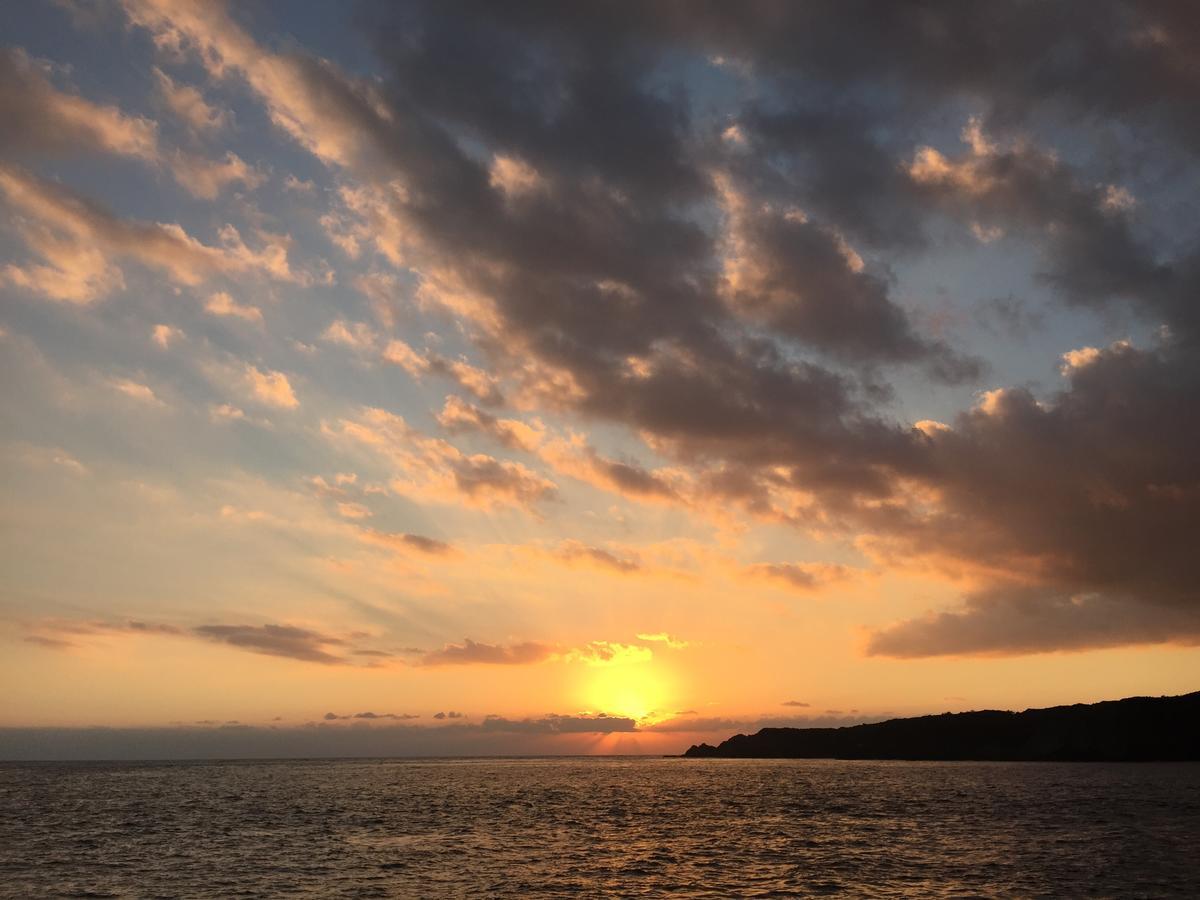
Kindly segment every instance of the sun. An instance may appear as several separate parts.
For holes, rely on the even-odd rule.
[[[627,717],[642,723],[668,717],[664,711],[668,705],[672,694],[670,678],[655,666],[644,664],[631,664],[598,668],[584,686],[584,700],[588,708],[611,715]]]

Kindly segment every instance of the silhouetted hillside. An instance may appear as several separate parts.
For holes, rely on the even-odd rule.
[[[737,734],[715,747],[703,743],[687,749],[685,757],[1076,761],[1161,761],[1200,760],[1200,691],[1177,697],[1136,698],[1014,712],[982,711],[934,715],[840,728],[765,728],[752,735]]]

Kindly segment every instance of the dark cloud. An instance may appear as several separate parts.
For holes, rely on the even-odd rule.
[[[428,142],[391,153],[391,164],[421,176],[422,196],[396,212],[417,224],[430,252],[497,305],[500,346],[518,347],[572,377],[576,409],[633,426],[683,463],[732,462],[710,486],[756,510],[765,508],[770,478],[819,496],[827,518],[870,529],[900,557],[939,557],[1026,571],[1056,616],[1055,596],[1100,591],[1164,613],[1162,634],[1183,627],[1177,610],[1196,606],[1183,551],[1197,539],[1192,494],[1200,437],[1187,423],[1199,392],[1188,344],[1195,333],[1197,265],[1187,256],[1168,264],[1139,235],[1125,196],[1032,143],[1004,137],[1050,93],[1056,105],[1089,116],[1134,115],[1187,142],[1184,113],[1195,79],[1177,62],[1195,48],[1197,33],[1175,6],[1090,5],[1082,32],[1069,4],[1008,9],[899,5],[881,11],[825,6],[662,4],[617,10],[588,3],[567,12],[535,3],[504,10],[464,3],[409,6],[401,27],[381,30],[380,51],[393,70],[387,96]],[[998,394],[945,431],[908,431],[890,423],[877,406],[888,392],[863,372],[882,363],[915,362],[943,381],[976,377],[972,361],[919,331],[890,294],[887,268],[856,254],[850,241],[905,251],[921,246],[934,212],[986,229],[1017,231],[1041,248],[1044,279],[1074,305],[1128,302],[1171,326],[1181,344],[1172,351],[1112,350],[1071,374],[1071,388],[1047,405],[1021,389]],[[731,133],[716,137],[699,128],[683,95],[651,88],[653,50],[667,45],[745,61],[768,88]],[[459,149],[435,166],[418,156],[446,137],[446,122],[531,167],[538,188],[509,198],[489,181],[484,165]],[[964,134],[968,150],[947,156],[925,145],[929,103],[944,112],[965,100],[983,112]],[[607,475],[633,492],[660,490],[650,473],[616,464]],[[894,499],[900,479],[923,484],[939,499],[930,511]],[[822,576],[801,566],[766,566],[760,572],[806,589]],[[794,102],[779,102],[770,86],[805,86]],[[610,134],[620,134],[627,152],[602,154]],[[1145,630],[1123,628],[1127,640],[1145,639]],[[874,653],[898,645],[877,637]],[[1018,307],[996,310],[1017,322]]]
[[[925,224],[913,183],[895,162],[900,149],[880,141],[876,117],[863,108],[855,110],[845,105],[827,106],[815,102],[807,106],[795,105],[772,108],[752,104],[739,119],[738,127],[756,152],[748,155],[739,170],[760,196],[791,197],[805,209],[815,210],[823,221],[834,223],[850,237],[872,247],[912,250],[925,245]],[[772,162],[764,166],[764,157]]]
[[[192,631],[199,636],[215,642],[226,644],[256,653],[330,665],[345,664],[345,659],[328,651],[329,647],[342,648],[346,642],[341,639],[293,626],[266,624],[261,626],[239,625],[204,625],[195,627]]]
[[[521,665],[541,662],[556,651],[552,646],[534,642],[526,642],[509,645],[493,645],[477,642],[464,638],[463,644],[446,644],[443,648],[426,654],[421,660],[421,664],[427,666],[489,664],[498,665]]]
[[[518,349],[557,369],[566,369],[579,390],[570,403],[585,411],[621,421],[677,443],[679,452],[733,454],[747,448],[774,461],[822,456],[836,445],[866,441],[889,426],[863,418],[855,397],[856,379],[790,357],[778,340],[794,338],[853,364],[890,360],[918,361],[951,378],[970,372],[970,364],[916,332],[877,275],[853,271],[832,229],[772,217],[758,227],[776,273],[770,284],[803,277],[787,287],[798,299],[780,306],[780,320],[796,327],[751,337],[758,315],[732,310],[722,297],[721,249],[726,239],[709,221],[718,204],[708,158],[696,144],[685,100],[651,89],[646,82],[656,55],[640,52],[636,38],[604,40],[567,22],[545,20],[537,9],[496,18],[486,8],[408,7],[395,28],[380,27],[380,52],[395,73],[385,92],[405,133],[384,141],[379,121],[362,130],[387,145],[386,159],[420,190],[392,206],[395,215],[411,223],[427,253],[497,305],[500,332],[484,342],[500,369],[512,363],[504,353]],[[535,172],[539,187],[514,198],[494,187],[486,165],[450,140],[450,123],[499,154],[520,159]],[[593,128],[620,137],[623,153],[598,153]],[[633,489],[665,491],[635,473],[614,469]],[[843,467],[854,454],[838,446]],[[644,361],[636,371],[627,369],[631,356]],[[577,126],[588,139],[569,138]]]
[[[479,298],[463,327],[506,390],[471,376],[455,360],[426,353],[419,366],[455,379],[485,405],[517,400],[627,427],[690,474],[713,501],[829,534],[867,534],[875,554],[973,572],[980,586],[959,609],[881,630],[870,641],[872,653],[1015,652],[1150,640],[1191,640],[1198,601],[1189,557],[1198,540],[1200,256],[1192,223],[1154,228],[1110,175],[1137,174],[1137,160],[1167,147],[1186,167],[1173,184],[1189,198],[1200,134],[1195,115],[1200,24],[1191,3],[1108,0],[1047,4],[851,3],[488,3],[460,2],[381,4],[366,15],[385,76],[369,86],[299,53],[280,58],[333,135],[317,153],[367,184],[378,209],[360,223],[368,235],[386,226],[409,242],[401,255],[428,277],[428,297]],[[1152,350],[1119,345],[1070,357],[1067,390],[1045,399],[1022,387],[988,394],[950,426],[901,424],[889,407],[896,372],[928,384],[973,382],[981,367],[946,335],[928,334],[893,289],[895,264],[938,239],[944,227],[1015,238],[1040,255],[1039,276],[1056,297],[1080,309],[1127,308],[1169,336]],[[10,202],[53,209],[110,248],[195,280],[220,265],[159,229],[120,223],[65,191],[12,170],[5,175]],[[467,497],[502,496],[529,507],[557,496],[554,486],[517,464],[482,455],[457,457],[448,468]],[[543,644],[496,646],[467,642],[425,655],[424,664],[536,662],[553,652]],[[528,437],[494,413],[457,401],[438,416],[445,429],[484,431],[513,449],[531,450]],[[671,500],[675,491],[654,471],[592,453],[594,470],[625,493]],[[681,73],[713,59],[752,83],[712,117],[712,100]],[[986,304],[982,315],[1014,331],[1038,327],[1040,313],[1015,300]],[[1109,166],[1078,150],[1101,131],[1132,152]],[[760,572],[803,589],[819,579],[810,569],[775,565]],[[208,636],[269,653],[256,633]],[[329,656],[321,643],[297,638],[291,651]],[[807,498],[793,509],[775,498],[790,491]]]
[[[870,271],[841,234],[808,218],[801,211],[773,209],[763,200],[728,196],[725,202],[728,224],[725,293],[728,302],[740,313],[771,326],[775,335],[786,335],[838,355],[862,361],[926,359],[940,377],[952,381],[968,380],[979,375],[978,366],[938,343],[918,336],[906,313],[891,299],[886,278]],[[739,188],[729,184],[724,193],[735,196]]]
[[[903,658],[955,655],[1011,655],[1120,646],[1132,643],[1154,643],[1175,642],[1200,645],[1200,612],[1193,607],[1162,606],[1136,597],[1097,593],[1066,594],[1042,587],[995,588],[969,596],[962,608],[902,622],[873,634],[868,645],[869,654]]]
[[[1123,300],[1158,324],[1164,322],[1194,340],[1200,333],[1200,318],[1193,299],[1200,269],[1200,254],[1193,250],[1174,262],[1164,261],[1162,250],[1149,245],[1136,228],[1132,208],[1136,201],[1113,185],[1088,183],[1080,172],[1051,153],[1026,144],[1005,148],[992,145],[979,135],[977,145],[961,155],[947,158],[931,148],[921,149],[912,162],[911,173],[941,207],[956,216],[987,228],[1014,229],[1040,249],[1044,267],[1041,277],[1072,304],[1091,307]]]
[[[1026,390],[1013,389],[986,396],[980,406],[960,417],[953,428],[929,432],[930,480],[941,492],[940,508],[931,516],[889,515],[887,544],[899,557],[952,558],[980,567],[1012,573],[1009,580],[974,594],[962,609],[898,625],[874,635],[870,652],[900,656],[979,652],[1021,652],[1172,640],[1195,641],[1200,631],[1200,604],[1193,572],[1200,509],[1200,423],[1194,413],[1200,390],[1200,361],[1184,346],[1170,343],[1148,350],[1120,343],[1104,349],[1087,348],[1066,358],[1069,387],[1048,402],[1040,402]]]
[[[794,707],[804,707],[806,708],[811,706],[811,704],[806,702],[795,700],[784,701],[781,705],[785,706]]]
[[[441,720],[466,718],[463,713],[455,711],[440,711],[433,716],[434,719]]]

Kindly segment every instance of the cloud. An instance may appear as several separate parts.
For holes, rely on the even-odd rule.
[[[211,314],[218,316],[239,318],[246,321],[262,325],[263,319],[261,310],[254,306],[238,304],[228,292],[220,291],[211,294],[205,303],[204,309]]]
[[[347,663],[344,658],[333,653],[329,649],[339,650],[346,645],[345,640],[298,627],[285,625],[267,624],[261,626],[239,625],[197,625],[192,631],[197,635],[208,640],[261,654],[329,665],[341,665]]]
[[[624,665],[625,664],[646,662],[653,658],[653,653],[648,647],[605,641],[592,641],[586,644],[568,651],[561,657],[568,662],[579,662],[592,666]]]
[[[363,519],[373,516],[373,511],[368,507],[361,503],[349,502],[339,502],[336,506],[338,512],[343,518],[352,519]]]
[[[844,580],[852,576],[854,570],[842,565],[819,563],[765,563],[750,567],[748,571],[754,576],[771,579],[785,583],[790,587],[802,591],[812,591],[831,583]]]
[[[35,644],[44,648],[57,650],[74,648],[76,645],[70,641],[62,638],[35,634],[33,635],[27,635],[24,639],[25,642]]]
[[[244,371],[244,377],[254,399],[265,405],[285,409],[294,409],[300,406],[288,377],[282,372],[267,370],[261,370],[252,365],[247,365]]]
[[[410,4],[371,12],[379,79],[355,78],[328,61],[260,45],[219,6],[126,0],[127,15],[162,46],[193,55],[214,79],[242,79],[279,129],[326,166],[340,188],[320,223],[331,240],[373,272],[376,317],[392,322],[395,286],[413,279],[412,298],[422,313],[451,315],[469,350],[455,358],[396,339],[379,352],[414,378],[445,377],[473,400],[447,399],[437,421],[448,434],[484,433],[528,462],[466,452],[378,408],[327,426],[325,434],[371,447],[391,464],[394,491],[417,501],[534,508],[559,496],[543,469],[639,500],[787,524],[822,538],[847,538],[881,565],[934,569],[966,579],[961,606],[879,630],[868,645],[874,653],[1011,652],[1193,637],[1189,554],[1197,539],[1197,428],[1200,257],[1189,222],[1164,206],[1149,218],[1162,184],[1182,185],[1199,145],[1192,60],[1200,50],[1186,5],[1090,3],[1085,30],[1073,5],[1029,4],[1001,11],[970,5],[813,10],[804,4],[587,6]],[[1064,360],[1062,391],[980,384],[983,366],[954,345],[954,329],[922,313],[932,298],[905,296],[896,285],[956,228],[975,253],[1035,253],[1039,287],[1084,314],[1132,313],[1140,328],[1167,327],[1161,346],[1095,345]],[[124,284],[110,256],[131,255],[190,285],[232,264],[171,226],[139,226],[137,243],[56,188],[4,169],[0,189],[28,220],[18,233],[39,260],[5,270],[5,281],[57,298],[85,303]],[[600,452],[586,438],[505,413],[505,403],[635,435],[656,463]],[[751,80],[714,119],[669,60],[725,60],[720,76]],[[946,383],[992,388],[962,415],[899,419],[918,393]],[[842,570],[779,562],[752,571],[802,591],[818,587]],[[1035,328],[1041,314],[1016,301],[984,313],[1007,329]],[[1023,621],[1040,621],[1041,644],[1023,630]],[[958,144],[944,130],[954,119],[964,122]]]
[[[383,532],[372,529],[366,529],[363,533],[364,539],[383,546],[435,556],[445,556],[455,552],[453,545],[447,542],[430,537],[409,533],[393,533]]]
[[[240,408],[226,403],[224,404],[216,404],[210,407],[210,418],[215,422],[223,422],[246,421],[246,413]]]
[[[420,659],[420,664],[426,666],[461,665],[485,664],[490,665],[523,665],[541,662],[548,659],[556,652],[552,646],[535,642],[526,642],[509,645],[495,645],[480,643],[464,638],[463,644],[447,644],[439,650],[428,653]]]
[[[195,134],[202,135],[217,132],[227,127],[231,119],[231,114],[226,110],[213,106],[206,101],[200,90],[190,85],[179,84],[160,68],[154,67],[153,72],[161,95],[168,108]]]
[[[504,399],[498,385],[498,378],[463,359],[453,360],[430,351],[419,353],[403,341],[394,338],[384,350],[383,357],[386,361],[399,366],[416,378],[431,374],[449,378],[485,405],[503,405]]]
[[[438,424],[450,434],[473,432],[485,433],[501,445],[510,449],[534,452],[545,438],[545,431],[536,425],[531,425],[518,419],[500,418],[454,395],[446,397],[443,408],[437,415]]]
[[[0,106],[6,122],[5,136],[0,143],[9,153],[77,155],[93,150],[133,158],[152,164],[166,163],[177,181],[195,196],[213,200],[227,185],[239,183],[248,191],[262,183],[263,176],[230,151],[218,162],[179,149],[165,155],[159,147],[157,123],[143,117],[127,115],[115,106],[95,104],[78,95],[57,90],[45,75],[46,67],[19,49],[0,50]],[[154,71],[161,93],[170,108],[195,131],[210,131],[224,126],[228,115],[209,107],[195,88],[177,85],[157,67]]]
[[[7,153],[78,155],[90,151],[98,151],[150,161],[158,160],[157,126],[151,120],[125,114],[115,106],[95,104],[78,95],[57,90],[46,76],[46,66],[19,49],[0,49],[0,103],[4,124],[0,145]]]
[[[238,71],[265,103],[273,122],[321,159],[334,164],[365,163],[370,142],[362,136],[361,126],[373,99],[369,85],[357,83],[334,72],[331,67],[299,55],[276,55],[258,46],[228,15],[224,6],[215,4],[199,7],[173,0],[125,0],[124,7],[132,22],[149,30],[159,45],[193,49],[213,77],[221,78]]]
[[[122,271],[109,257],[126,258],[165,273],[171,282],[192,287],[219,275],[254,274],[284,280],[296,280],[287,261],[287,238],[263,234],[261,250],[250,249],[232,224],[219,229],[220,247],[202,244],[176,224],[134,222],[122,219],[100,206],[59,185],[44,180],[12,166],[0,165],[0,192],[10,209],[21,212],[21,220],[9,224],[44,264],[20,266],[9,264],[2,272],[7,281],[52,299],[87,304],[126,286]]]
[[[1195,642],[1197,617],[1191,547],[1200,506],[1200,463],[1194,449],[1200,445],[1200,431],[1189,412],[1200,389],[1200,363],[1181,345],[1169,343],[1145,350],[1121,342],[1078,354],[1064,370],[1069,386],[1045,402],[1023,389],[993,391],[949,428],[930,431],[926,438],[938,503],[920,515],[891,516],[874,547],[882,560],[921,559],[967,567],[986,583],[966,597],[964,607],[888,627],[870,638],[869,653],[906,656],[952,653],[1006,653],[1177,640]]]
[[[577,541],[563,541],[554,552],[557,557],[568,562],[586,561],[618,572],[625,573],[641,570],[641,564],[637,559],[628,557],[621,557],[604,548],[588,546]]]
[[[71,453],[60,447],[18,444],[18,455],[21,462],[39,468],[44,468],[48,466],[55,466],[65,470],[76,476],[82,477],[90,474],[90,469]]]
[[[247,191],[253,190],[264,182],[265,176],[230,150],[219,162],[194,154],[177,151],[170,158],[171,171],[178,182],[195,197],[211,200],[216,199],[221,192],[231,185],[237,184]]]
[[[167,405],[155,394],[152,388],[142,383],[137,382],[130,379],[118,378],[111,382],[113,388],[125,396],[152,406],[163,406]]]
[[[107,621],[89,621],[58,619],[43,619],[30,625],[32,632],[25,637],[26,641],[48,649],[65,650],[79,646],[81,641],[115,635],[186,636],[186,631],[168,623],[147,622],[139,620]]]
[[[391,720],[406,721],[421,718],[416,714],[410,714],[378,713],[367,711],[346,715],[339,715],[329,711],[322,717],[324,721],[365,720]]]
[[[935,613],[891,625],[872,634],[866,649],[870,655],[900,658],[916,658],[953,655],[989,655],[1002,656],[1111,647],[1127,645],[1173,643],[1200,646],[1200,611],[1187,607],[1157,605],[1142,598],[1101,593],[1064,594],[1044,587],[991,588],[968,596],[962,608]]]
[[[325,427],[329,436],[349,438],[376,451],[388,460],[394,468],[392,486],[398,493],[442,503],[466,503],[486,508],[507,505],[529,508],[558,497],[556,485],[522,463],[501,459],[480,453],[466,454],[447,441],[427,436],[410,427],[402,417],[377,408],[364,410],[358,421],[342,420],[338,429]]]
[[[175,342],[184,338],[184,334],[182,330],[176,327],[165,324],[157,324],[152,328],[151,337],[155,344],[164,350],[168,349],[171,343]]]
[[[322,340],[343,345],[357,351],[367,351],[374,347],[376,340],[376,335],[369,326],[362,322],[352,323],[338,318],[330,324],[322,335]]]
[[[716,181],[727,224],[722,240],[723,298],[736,313],[764,322],[778,332],[838,353],[861,359],[878,358],[900,360],[930,358],[935,373],[950,380],[964,380],[978,376],[978,367],[933,341],[919,337],[904,310],[890,298],[885,278],[871,272],[839,232],[812,221],[797,209],[776,209],[745,196],[724,174]]]
[[[781,705],[785,706],[794,707],[801,707],[806,708],[811,706],[811,704],[806,702],[795,700],[784,701]]]
[[[637,638],[644,641],[662,643],[671,649],[682,649],[689,646],[689,642],[672,635],[665,632],[657,633],[641,633],[637,634]]]
[[[550,70],[542,87],[570,100],[550,132],[516,100],[528,89],[513,81],[508,53],[537,53],[538,36],[490,21],[457,21],[472,67],[447,80],[438,43],[447,33],[429,8],[430,27],[388,60],[394,71],[386,101],[327,65],[266,53],[223,15],[130,3],[134,21],[197,47],[213,74],[242,73],[283,129],[331,166],[351,170],[376,189],[343,192],[346,218],[392,262],[421,265],[420,297],[471,318],[496,371],[526,374],[526,391],[557,394],[578,411],[631,425],[678,455],[745,455],[749,462],[810,461],[805,468],[815,475],[835,457],[843,485],[857,472],[873,483],[879,479],[855,443],[906,440],[855,410],[852,381],[812,363],[799,364],[731,315],[712,276],[716,237],[670,204],[683,199],[712,201],[711,178],[685,150],[686,113],[640,87],[637,66],[620,75],[593,47],[582,48],[577,70]],[[453,143],[445,128],[456,120],[485,142],[511,141],[516,157],[539,172],[539,190],[518,193],[491,186],[491,163],[478,163]],[[607,473],[630,489],[664,490],[617,465]],[[435,362],[423,353],[390,354],[418,372]],[[604,110],[622,108],[622,128],[613,129]],[[622,191],[636,193],[639,206],[624,204]],[[426,82],[442,85],[436,93],[415,89]],[[494,108],[478,102],[482,83]],[[572,39],[556,31],[551,41]]]

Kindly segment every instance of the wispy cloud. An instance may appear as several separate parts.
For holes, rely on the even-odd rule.
[[[433,651],[421,658],[420,663],[425,666],[464,665],[484,664],[489,665],[524,665],[541,662],[548,659],[556,652],[553,646],[536,642],[524,642],[508,645],[496,645],[477,642],[465,638],[461,644],[447,644],[439,650]]]

